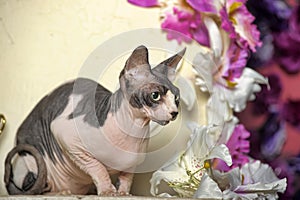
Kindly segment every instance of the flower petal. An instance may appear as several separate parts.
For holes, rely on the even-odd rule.
[[[229,152],[229,150],[225,144],[221,144],[221,145],[216,146],[212,149],[210,153],[207,157],[207,159],[210,159],[217,158],[221,159],[226,162],[227,165],[230,166],[232,165],[232,160],[231,156]]]
[[[236,125],[238,122],[239,121],[237,117],[233,116],[230,121],[226,121],[224,124],[222,128],[222,132],[220,138],[218,140],[218,144],[226,144],[231,136],[232,136],[233,133]]]
[[[256,47],[258,47],[262,45],[261,41],[260,40],[260,33],[257,29],[256,25],[252,24],[255,18],[252,15],[247,9],[245,5],[239,7],[238,11],[234,14],[233,18],[234,18],[236,23],[233,23],[236,32],[238,33],[242,40],[240,42],[245,43],[246,47],[248,47],[254,52],[256,52]]]
[[[242,178],[240,173],[240,169],[239,168],[235,168],[231,170],[230,173],[224,173],[220,171],[216,170],[213,171],[214,176],[214,180],[217,180],[218,183],[220,188],[222,189],[226,189],[233,190],[238,187],[238,186],[242,184]]]
[[[247,101],[249,100],[253,100],[254,94],[255,92],[259,92],[262,88],[258,85],[261,84],[268,84],[268,80],[253,70],[248,68],[245,68],[241,76],[237,81],[238,84],[237,84],[235,88],[231,90],[227,89],[226,88],[226,92],[223,93],[230,107],[236,112],[240,112],[244,109],[245,109]]]
[[[287,184],[286,182],[286,178],[284,179],[278,179],[274,172],[270,166],[266,164],[262,164],[259,160],[246,164],[242,167],[240,171],[243,176],[245,177],[243,182],[244,184],[237,187],[234,191],[238,193],[254,193],[254,192],[263,196],[274,198],[277,198],[277,192],[279,192],[283,193],[286,189]]]
[[[219,158],[225,161],[229,165],[231,165],[231,157],[228,149],[224,144],[215,146],[215,141],[213,141],[210,132],[214,128],[209,128],[205,126],[200,126],[195,123],[191,123],[189,128],[192,128],[193,132],[187,146],[187,150],[182,154],[176,155],[173,159],[169,160],[166,164],[154,173],[150,181],[151,185],[151,194],[155,195],[159,195],[158,186],[163,179],[166,182],[171,185],[177,185],[174,187],[170,186],[182,197],[192,197],[194,192],[198,186],[198,184],[194,182],[193,186],[189,186],[191,179],[201,180],[204,172],[205,172],[204,163],[207,160],[215,158]],[[187,185],[188,189],[186,187],[182,187],[179,185]],[[164,196],[167,194],[163,194]]]
[[[197,53],[193,61],[193,66],[197,75],[199,76],[196,80],[196,84],[200,86],[201,91],[205,92],[207,92],[205,91],[212,92],[213,88],[213,80],[212,71],[215,67],[215,64],[213,60],[213,56],[208,52],[204,52],[206,53]]]
[[[202,177],[201,181],[200,186],[195,193],[193,197],[196,198],[210,198],[219,199],[223,199],[223,194],[221,190],[219,189],[218,184],[214,181],[206,174]]]
[[[206,17],[205,19],[204,17],[204,22],[207,28],[208,33],[209,35],[210,43],[210,47],[214,53],[214,57],[217,58],[219,58],[221,55],[223,48],[222,43],[222,39],[220,31],[217,25],[214,20],[208,17]]]
[[[206,12],[213,13],[217,13],[217,11],[214,5],[214,1],[212,0],[187,0],[187,4],[188,2],[189,4],[190,5],[196,10],[200,12]]]
[[[217,186],[223,192],[222,197],[225,199],[252,199],[260,197],[262,199],[274,199],[278,198],[277,192],[283,193],[285,190],[287,185],[286,183],[286,179],[278,179],[269,165],[263,164],[259,161],[251,161],[253,162],[244,165],[241,169],[235,168],[228,172],[224,173],[214,169],[210,178],[211,179],[206,178],[202,181],[199,188],[206,194],[205,198],[214,198],[209,193],[205,193],[205,189],[206,185],[213,186]],[[219,191],[215,188],[209,188],[213,191]],[[201,197],[201,193],[197,191],[196,194]],[[219,197],[221,195],[218,193],[215,194]],[[213,184],[212,181],[214,181],[218,184]]]
[[[215,86],[211,95],[208,100],[207,105],[207,118],[208,124],[210,124],[218,126],[223,126],[225,121],[229,121],[233,118],[233,113],[231,109],[228,105],[226,97],[226,93],[225,88],[218,86],[220,85],[215,85]]]
[[[173,162],[171,165],[164,167],[157,171],[153,173],[152,177],[150,181],[151,186],[150,191],[150,192],[153,196],[162,195],[164,196],[168,193],[163,193],[159,194],[159,191],[158,186],[161,182],[162,180],[168,183],[169,182],[183,182],[188,181],[189,177],[186,173],[185,169],[184,169],[177,164]]]
[[[228,149],[226,145],[222,144],[220,145],[216,145],[216,143],[211,133],[216,129],[205,126],[200,126],[194,123],[190,123],[189,126],[193,131],[191,138],[191,139],[188,144],[188,148],[185,154],[185,156],[188,160],[188,162],[193,163],[193,158],[197,158],[203,162],[206,160],[212,159],[214,158],[218,158],[226,162],[229,166],[232,164],[232,160]],[[194,166],[190,166],[189,170],[197,170]]]
[[[158,6],[159,4],[158,0],[127,0],[128,2],[137,6],[144,7],[151,7]]]
[[[246,65],[248,57],[248,49],[244,49],[238,46],[234,43],[231,43],[229,49],[228,49],[224,58],[223,71],[222,76],[227,78],[225,79],[233,82],[240,77]]]
[[[174,39],[178,41],[180,43],[184,41],[185,42],[191,42],[192,38],[193,37],[191,32],[190,25],[194,20],[194,18],[193,14],[184,10],[181,10],[176,7],[174,7],[172,13],[168,12],[165,17],[163,22],[162,22],[161,26],[163,30],[167,32],[167,39],[170,40]]]
[[[272,159],[277,156],[280,155],[281,152],[284,144],[285,144],[287,136],[286,133],[286,128],[284,123],[282,122],[281,122],[277,131],[274,132],[274,134],[269,136],[267,140],[261,145],[261,153],[266,157],[264,158]],[[274,122],[272,124],[273,127],[276,126]]]
[[[192,108],[197,99],[196,94],[196,92],[191,81],[181,76],[178,76],[175,82],[175,83],[178,87],[180,89],[181,93],[180,92],[181,99],[187,106],[188,111],[190,111]]]

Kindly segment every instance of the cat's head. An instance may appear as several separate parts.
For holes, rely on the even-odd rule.
[[[178,109],[180,98],[180,91],[172,82],[175,78],[175,70],[182,57],[185,52],[185,49],[173,56],[165,60],[152,69],[148,61],[148,49],[144,46],[138,46],[133,52],[126,62],[125,66],[120,75],[120,83],[121,89],[132,108],[136,109],[148,118],[162,125],[168,124],[170,120],[175,120],[178,113]]]

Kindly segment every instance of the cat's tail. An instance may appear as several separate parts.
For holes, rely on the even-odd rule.
[[[11,150],[8,154],[5,161],[5,169],[4,180],[8,193],[12,195],[29,195],[42,194],[48,190],[47,185],[47,170],[45,162],[42,156],[38,150],[34,147],[30,145],[26,144],[19,144]],[[23,185],[20,187],[15,184],[14,179],[13,169],[12,165],[12,161],[14,157],[17,153],[20,155],[26,153],[27,153],[34,157],[35,160],[37,165],[37,175],[35,175],[31,172],[27,173],[24,180]]]

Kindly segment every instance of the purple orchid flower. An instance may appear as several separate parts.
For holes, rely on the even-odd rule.
[[[259,0],[261,1],[253,0],[248,0],[246,5],[251,14],[253,14],[255,18],[254,22],[257,26],[261,34],[262,46],[258,48],[256,53],[250,53],[250,57],[248,61],[247,66],[254,68],[259,68],[257,67],[263,66],[267,64],[272,60],[274,52],[274,41],[272,33],[280,32],[286,30],[288,27],[288,20],[291,14],[291,9],[284,0]]]
[[[161,26],[167,33],[167,39],[171,40],[174,39],[178,41],[180,43],[184,41],[185,42],[191,42],[193,36],[191,32],[191,24],[195,24],[198,18],[191,13],[186,11],[179,10],[178,8],[174,7],[173,9],[173,13],[167,13],[165,18]],[[181,33],[187,37],[182,37],[182,35],[181,34],[177,34],[176,32],[180,32]],[[170,30],[172,31],[167,31]]]
[[[288,102],[284,104],[282,111],[283,118],[289,123],[294,126],[300,130],[300,100],[289,100]]]
[[[167,13],[165,18],[161,26],[167,33],[167,38],[170,40],[174,39],[178,41],[180,43],[184,41],[185,42],[191,42],[193,38],[194,39],[200,44],[201,44],[205,46],[209,46],[208,32],[203,22],[202,23],[201,17],[199,13],[192,13],[188,11],[184,10],[180,10],[179,8],[175,7],[173,9],[173,13]],[[177,32],[183,33],[181,34],[177,34]],[[183,37],[183,35],[185,36],[187,37]]]
[[[260,33],[257,28],[253,23],[255,19],[251,13],[247,9],[245,5],[245,1],[239,0],[230,0],[220,9],[219,13],[221,17],[221,26],[225,31],[229,33],[230,38],[238,41],[240,46],[246,49],[250,48],[252,52],[255,52],[257,47],[260,47],[262,44],[260,40]]]
[[[248,139],[250,135],[250,133],[245,129],[243,125],[242,126],[241,124],[236,126],[231,137],[230,138],[227,143],[227,145],[231,154],[233,158],[233,163],[232,168],[237,167],[239,167],[248,162],[249,162],[248,156],[247,155],[250,151],[250,144]]]
[[[142,7],[154,7],[159,5],[159,4],[158,0],[128,0],[128,2],[134,5]]]
[[[299,49],[300,43],[300,5],[294,9],[291,17],[289,21],[289,29],[278,34],[274,34],[275,36],[275,46],[277,50],[276,52],[275,59],[280,65],[282,69],[286,71],[287,73],[292,74],[298,73],[300,70],[300,47]]]
[[[287,188],[285,193],[280,195],[280,199],[286,200],[293,199],[300,199],[295,197],[294,195],[297,189],[295,186],[300,183],[299,182],[299,175],[297,175],[297,171],[300,170],[300,159],[296,157],[288,158],[288,159],[280,157],[277,158],[269,162],[270,165],[274,170],[276,174],[279,178],[287,178]]]
[[[261,1],[253,0],[248,0],[246,5],[249,11],[254,15],[255,19],[254,23],[257,24],[259,29],[262,34],[263,35],[270,34],[270,32],[279,32],[287,29],[288,27],[288,20],[291,14],[291,9],[284,0],[259,0]]]
[[[189,5],[196,10],[200,12],[205,12],[212,13],[216,14],[217,12],[217,10],[214,4],[215,2],[212,0],[186,0]]]
[[[247,9],[245,5],[246,0],[229,0],[225,2],[225,3],[219,0],[187,0],[187,2],[195,11],[215,15],[221,17],[221,26],[225,31],[229,33],[230,38],[238,41],[240,46],[245,49],[250,48],[254,52],[256,51],[256,47],[262,46],[259,38],[260,34],[253,22],[255,18],[252,15]]]
[[[265,123],[259,130],[255,131],[251,131],[251,135],[250,142],[251,150],[249,154],[249,155],[255,159],[263,160],[267,162],[270,162],[279,156],[282,150],[284,144],[286,140],[286,134],[285,123],[281,121],[281,117],[279,113],[273,112],[268,115],[268,118]]]
[[[250,134],[244,127],[243,125],[239,124],[240,125],[236,125],[234,130],[230,138],[227,142],[226,145],[228,148],[232,158],[232,163],[233,163],[230,167],[224,162],[218,159],[217,160],[217,164],[216,168],[222,171],[228,171],[233,168],[240,167],[246,163],[250,162],[247,154],[250,152],[250,144],[249,140]]]
[[[226,79],[233,82],[242,75],[242,73],[246,65],[248,56],[248,50],[240,47],[235,43],[231,43],[231,44],[226,54],[224,64],[225,69],[226,69],[223,75]]]

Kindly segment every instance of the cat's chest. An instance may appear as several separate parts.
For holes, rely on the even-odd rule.
[[[145,158],[145,154],[147,146],[149,140],[148,135],[149,131],[148,127],[140,128],[135,127],[132,123],[129,128],[123,125],[119,124],[112,114],[108,114],[107,119],[104,125],[101,129],[102,134],[105,139],[104,140],[109,144],[110,148],[110,155],[116,155],[116,157],[108,161],[109,165],[114,169],[116,169],[121,166],[128,169],[134,167],[143,162]]]
[[[123,123],[119,120],[121,119],[116,119],[116,115],[109,113],[107,117],[107,119],[103,127],[100,128],[100,130],[104,136],[113,146],[117,146],[121,149],[125,151],[132,152],[140,152],[145,151],[144,146],[148,141],[149,127],[139,127],[132,122],[127,122]]]
[[[69,146],[75,145],[67,142],[69,141],[73,141],[69,139],[73,137],[78,137],[82,144],[83,148],[93,155],[93,157],[109,168],[114,169],[118,171],[123,171],[131,168],[136,166],[142,162],[145,157],[145,153],[148,142],[148,138],[140,137],[133,137],[133,133],[129,133],[123,129],[114,118],[112,114],[108,114],[107,118],[103,126],[98,128],[94,127],[90,125],[84,121],[84,116],[80,116],[74,119],[70,120],[62,119],[54,122],[52,126],[58,128],[59,126],[61,131],[54,131],[64,134],[64,136],[60,136],[60,140],[63,139],[64,141],[63,143]],[[147,135],[148,129],[138,129],[132,130],[138,135]],[[66,127],[67,126],[69,130],[73,130],[73,133],[63,133],[62,127]],[[61,123],[64,126],[60,126]],[[71,125],[74,128],[70,128]]]

